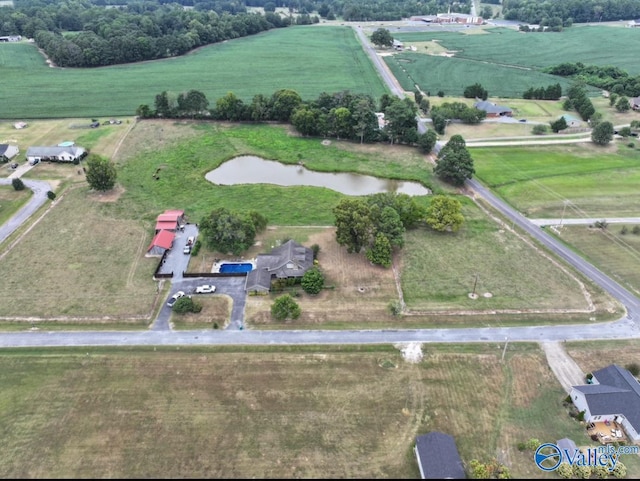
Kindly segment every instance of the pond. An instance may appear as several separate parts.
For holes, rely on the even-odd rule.
[[[287,165],[253,156],[240,156],[223,163],[216,169],[207,173],[204,177],[210,182],[221,185],[258,184],[273,184],[283,186],[306,186],[325,187],[346,195],[359,196],[387,192],[403,193],[412,196],[430,195],[431,191],[418,182],[383,179],[371,176],[349,173],[325,173],[308,170],[300,165]]]

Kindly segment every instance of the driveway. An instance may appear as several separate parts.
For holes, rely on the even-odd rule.
[[[572,386],[585,384],[586,380],[585,375],[577,364],[567,353],[562,342],[554,341],[540,342],[540,344],[546,355],[549,366],[556,377],[568,395],[571,391]]]
[[[33,195],[29,201],[6,222],[0,226],[0,244],[3,242],[16,230],[48,200],[46,193],[52,188],[46,181],[23,180],[25,186],[33,191]],[[17,171],[5,179],[0,179],[0,185],[11,185],[13,177]]]

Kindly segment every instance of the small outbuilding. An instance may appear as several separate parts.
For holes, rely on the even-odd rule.
[[[19,148],[16,146],[8,144],[0,144],[0,162],[8,162],[16,156],[17,156],[19,152]]]
[[[463,464],[456,446],[454,438],[447,434],[435,431],[417,437],[414,449],[419,467],[422,479],[465,479],[466,475]]]
[[[161,256],[168,250],[172,248],[173,242],[175,238],[175,233],[167,230],[162,230],[156,234],[149,247],[148,246],[146,257],[152,257]]]

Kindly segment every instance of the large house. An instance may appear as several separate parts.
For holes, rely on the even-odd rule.
[[[313,251],[292,240],[290,240],[280,246],[275,248],[268,254],[259,254],[256,258],[256,267],[247,276],[245,286],[247,292],[265,293],[270,291],[272,278],[282,279],[291,278],[298,278],[303,276],[307,270],[313,266]]]
[[[453,437],[447,434],[440,432],[432,432],[417,437],[414,449],[418,463],[422,479],[466,479],[466,474]]]
[[[507,116],[511,117],[513,113],[511,109],[507,107],[498,105],[494,103],[484,100],[480,100],[474,103],[474,108],[485,111],[488,118],[493,118],[498,117]]]
[[[20,152],[17,146],[6,144],[0,144],[0,162],[8,162]]]
[[[614,422],[623,427],[629,439],[636,443],[640,441],[640,382],[627,370],[614,364],[593,372],[592,384],[573,386],[570,394],[574,405],[579,411],[584,411],[584,419],[587,423],[596,422]]]
[[[55,146],[33,147],[28,147],[26,154],[27,159],[31,164],[35,161],[73,162],[75,160],[81,160],[88,154],[84,148],[74,145],[69,146]]]

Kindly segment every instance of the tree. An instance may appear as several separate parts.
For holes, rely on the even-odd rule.
[[[423,153],[427,154],[431,152],[436,144],[438,139],[438,137],[434,130],[430,129],[424,134],[419,135],[417,144],[419,148]]]
[[[336,239],[339,244],[347,247],[347,251],[350,253],[354,252],[358,253],[364,247],[368,245],[372,232],[372,225],[370,208],[365,201],[357,199],[351,199],[347,198],[342,200],[333,210],[335,217],[336,235]]]
[[[430,204],[427,208],[426,213],[426,223],[433,229],[440,232],[447,231],[451,231],[456,232],[464,222],[464,217],[461,212],[462,210],[462,205],[459,200],[445,195],[437,195],[432,197]]]
[[[301,280],[301,287],[306,293],[314,295],[319,293],[324,286],[324,276],[320,270],[316,267],[312,267],[312,268],[306,271]]]
[[[271,316],[278,321],[284,321],[288,319],[296,319],[301,315],[301,310],[299,306],[293,298],[288,294],[277,297],[271,307]]]
[[[217,119],[224,120],[237,121],[242,119],[244,105],[242,100],[238,98],[233,92],[228,92],[228,93],[216,101],[215,116]]]
[[[621,96],[617,101],[615,105],[616,110],[619,112],[626,112],[631,109],[630,104],[628,98],[624,96]]]
[[[411,138],[412,132],[417,138],[417,123],[416,118],[417,112],[417,108],[414,102],[407,98],[401,99],[396,98],[384,109],[386,123],[385,130],[389,135],[392,145],[395,141],[402,142],[411,142]]]
[[[484,100],[488,99],[488,92],[479,82],[474,84],[466,87],[463,94],[465,98],[478,98]]]
[[[111,161],[106,158],[93,154],[89,154],[87,160],[86,179],[92,189],[103,192],[110,190],[114,187],[117,178],[117,174],[115,166]]]
[[[21,191],[25,189],[25,185],[23,181],[19,178],[13,178],[12,181],[12,185],[15,191]]]
[[[434,173],[443,180],[456,186],[463,186],[466,179],[470,179],[475,172],[473,165],[473,160],[466,148],[466,144],[463,138],[459,135],[454,135],[440,151],[437,158]]]
[[[564,116],[560,116],[556,121],[550,123],[550,126],[553,132],[556,133],[567,128],[569,126],[568,125]]]
[[[196,302],[189,296],[183,296],[178,299],[175,303],[172,309],[176,314],[197,313],[202,310],[202,305]]]
[[[375,31],[374,31],[370,38],[372,43],[379,47],[389,47],[393,45],[393,38],[389,30],[383,28],[379,28]]]
[[[272,119],[284,122],[288,122],[293,112],[299,107],[302,102],[300,95],[296,91],[289,89],[282,89],[277,91],[272,95],[271,104],[271,117]]]
[[[372,263],[387,268],[391,266],[391,259],[392,249],[391,244],[387,236],[383,233],[378,233],[371,248],[367,250],[366,255],[367,259]]]
[[[613,140],[614,131],[612,122],[607,121],[602,121],[597,127],[593,129],[591,137],[593,142],[599,145],[606,145]]]
[[[200,222],[200,230],[206,243],[210,248],[218,251],[224,253],[230,252],[237,256],[254,244],[256,233],[264,229],[262,220],[257,226],[256,218],[264,219],[266,224],[266,219],[259,214],[254,212],[244,213],[238,213],[232,212],[225,208],[221,207],[213,211]]]
[[[392,247],[403,247],[405,230],[401,219],[397,211],[391,206],[386,206],[380,210],[377,208],[371,208],[371,216],[376,235],[383,233]]]
[[[193,118],[207,114],[209,102],[204,93],[196,90],[190,90],[185,94],[183,93],[179,94],[177,101],[179,111],[181,115],[188,116]]]
[[[532,129],[532,133],[535,135],[541,135],[546,134],[547,130],[547,126],[542,124],[536,124]]]

